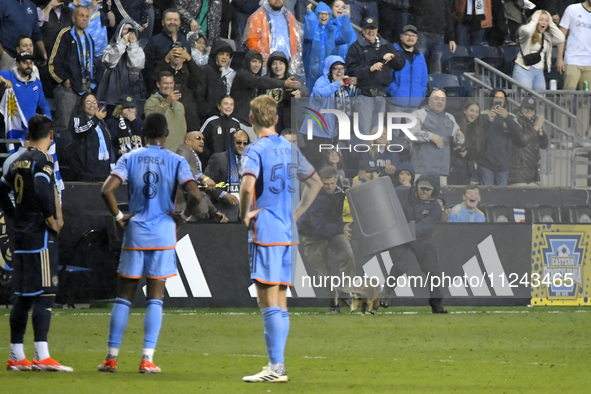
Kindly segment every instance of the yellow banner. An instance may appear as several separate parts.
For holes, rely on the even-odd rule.
[[[589,287],[591,275],[591,269],[588,264],[591,260],[591,249],[590,245],[591,225],[534,224],[532,234],[532,254],[531,293],[533,306],[576,306],[591,305],[591,291]]]

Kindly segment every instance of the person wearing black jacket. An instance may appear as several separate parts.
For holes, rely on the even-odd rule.
[[[400,71],[405,65],[405,58],[394,49],[392,45],[378,35],[378,24],[376,19],[366,17],[361,24],[362,32],[350,47],[347,53],[345,67],[349,77],[357,77],[358,96],[356,102],[356,110],[359,114],[359,127],[362,134],[369,135],[373,127],[377,126],[379,113],[385,113],[385,103],[386,90],[393,81],[392,71]]]
[[[220,101],[218,107],[219,111],[219,115],[215,115],[207,119],[200,131],[204,137],[204,148],[200,157],[205,169],[211,155],[227,151],[233,134],[240,129],[240,124],[238,120],[232,116],[235,107],[233,98],[229,96],[224,96]]]
[[[113,116],[106,121],[111,135],[113,150],[117,158],[135,149],[143,147],[143,131],[142,133],[143,121],[137,115],[137,108],[135,100],[132,96],[124,95],[119,101],[113,112]]]
[[[408,252],[411,251],[415,256],[422,271],[430,277],[441,277],[437,254],[431,240],[434,226],[441,215],[442,210],[437,198],[440,192],[439,174],[434,171],[427,171],[418,178],[413,187],[400,186],[395,189],[406,219],[409,223],[414,222],[416,240],[393,247],[389,251],[393,264],[381,295],[381,306],[386,307],[390,305],[389,300],[394,294],[394,288],[397,280],[406,273],[408,262]],[[432,309],[432,313],[448,313],[442,305],[442,293],[439,287],[431,287],[429,282],[430,294],[429,304]]]
[[[511,164],[509,170],[509,184],[521,186],[525,185],[534,184],[540,180],[540,176],[538,168],[541,156],[539,150],[548,148],[548,136],[543,132],[544,118],[544,114],[536,115],[536,99],[529,97],[523,100],[520,111],[517,115],[517,119],[523,130],[514,142],[511,157]]]
[[[522,130],[521,126],[518,122],[516,116],[505,109],[506,101],[506,93],[500,89],[494,89],[490,95],[492,102],[491,107],[488,111],[484,111],[481,116],[481,121],[484,133],[484,141],[481,152],[476,159],[478,177],[480,185],[507,185],[508,179],[508,172],[510,164],[513,141],[518,138]]]
[[[441,73],[441,59],[442,55],[441,46],[445,40],[449,41],[449,48],[452,53],[456,51],[454,24],[452,15],[453,7],[453,0],[415,0],[411,2],[411,12],[415,18],[415,26],[417,26],[419,31],[419,36],[416,48],[424,55],[428,65],[429,73]]]
[[[265,93],[267,89],[281,88],[285,86],[289,88],[298,88],[300,83],[291,78],[284,81],[262,76],[263,57],[260,52],[253,50],[249,50],[245,56],[242,69],[238,71],[232,85],[230,95],[235,99],[235,109],[234,116],[243,124],[250,126],[249,116],[250,110],[250,102],[257,96]]]
[[[199,116],[203,124],[208,118],[218,113],[217,107],[220,99],[229,93],[229,88],[232,84],[232,80],[227,78],[235,74],[230,67],[231,59],[234,54],[232,47],[226,42],[220,39],[214,42],[210,52],[208,63],[201,68],[203,75],[198,90],[197,97]]]
[[[346,193],[337,185],[338,178],[337,169],[333,167],[324,167],[319,172],[323,187],[310,207],[298,222],[298,227],[300,239],[306,257],[317,273],[320,278],[330,276],[332,271],[329,265],[328,250],[332,252],[339,263],[339,272],[352,279],[355,275],[355,260],[350,243],[351,235],[351,223],[343,222],[343,207]],[[330,301],[330,313],[336,313],[340,312],[338,292],[336,288],[329,291]]]
[[[196,130],[200,128],[202,123],[198,114],[198,107],[196,99],[202,72],[200,68],[193,59],[190,53],[183,48],[173,48],[157,66],[152,77],[154,84],[158,81],[159,76],[161,72],[166,71],[170,72],[174,78],[175,87],[180,86],[180,90],[181,96],[179,100],[185,107],[185,117],[188,129]]]

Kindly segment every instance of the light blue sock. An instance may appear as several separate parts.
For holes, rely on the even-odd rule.
[[[116,298],[115,303],[112,310],[110,320],[110,329],[108,343],[109,348],[114,348],[118,349],[121,343],[122,337],[124,333],[128,322],[129,310],[131,306],[131,302],[121,298]]]
[[[283,323],[280,308],[277,306],[267,308],[262,311],[265,329],[264,334],[268,355],[271,363],[275,364],[284,362],[283,353]]]
[[[282,342],[281,353],[283,356],[287,338],[288,337],[290,322],[288,311],[287,309],[285,310],[281,310],[281,316],[283,324],[282,327]]]
[[[144,324],[144,349],[155,349],[159,334],[162,322],[162,314],[163,302],[160,300],[152,299],[147,301],[147,309]]]

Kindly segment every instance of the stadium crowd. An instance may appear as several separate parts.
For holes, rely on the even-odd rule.
[[[248,103],[259,94],[267,94],[278,103],[279,133],[292,127],[292,98],[307,98],[312,110],[335,109],[358,114],[361,134],[375,134],[380,112],[411,112],[419,122],[411,129],[417,140],[411,141],[401,133],[388,141],[387,136],[374,136],[379,142],[366,152],[337,151],[339,178],[351,180],[370,166],[381,176],[395,177],[397,167],[411,164],[418,174],[433,170],[439,173],[441,185],[481,185],[534,184],[539,180],[540,149],[548,147],[548,138],[542,130],[543,116],[536,114],[537,104],[528,100],[515,115],[505,110],[505,91],[493,91],[490,108],[481,108],[475,102],[451,106],[444,91],[428,88],[428,74],[442,72],[442,49],[454,53],[459,46],[518,46],[512,75],[521,83],[535,89],[545,89],[544,71],[552,66],[552,46],[558,46],[554,67],[565,74],[565,89],[582,88],[591,78],[591,2],[562,1],[522,0],[337,0],[312,4],[302,0],[194,0],[50,0],[0,0],[0,91],[4,116],[2,137],[24,140],[27,120],[37,112],[53,118],[55,127],[54,159],[62,165],[57,171],[66,180],[96,182],[104,180],[120,156],[143,145],[142,122],[147,114],[160,113],[166,116],[170,132],[165,148],[175,152],[184,144],[197,158],[204,187],[217,209],[206,208],[222,220],[222,214],[236,217],[236,199],[240,152],[246,145],[236,146],[237,132],[244,131],[240,143],[249,144],[255,137],[248,116]],[[298,145],[317,170],[331,163],[333,152],[322,152],[321,143],[338,147],[336,117],[326,116],[326,128],[313,123],[311,139],[306,139],[308,122],[298,119],[297,125]],[[186,133],[200,131],[205,146],[199,152],[186,143]],[[16,114],[8,108],[15,100],[23,115],[20,127],[8,119]],[[390,144],[400,144],[402,151],[394,153],[384,148]],[[355,183],[368,179],[362,175]],[[361,142],[353,136],[352,144]]]

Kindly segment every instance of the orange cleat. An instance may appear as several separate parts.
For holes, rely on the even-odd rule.
[[[117,366],[117,360],[113,358],[104,361],[103,362],[102,364],[98,366],[98,371],[101,372],[116,372]]]
[[[50,357],[39,361],[33,359],[33,370],[40,372],[73,372],[73,368],[66,366],[62,365]]]
[[[161,371],[160,367],[156,366],[153,362],[151,363],[144,359],[140,362],[139,371],[141,373],[147,374],[150,373],[160,373]]]
[[[26,358],[16,362],[10,359],[7,360],[7,371],[32,371],[33,369],[33,364]]]

